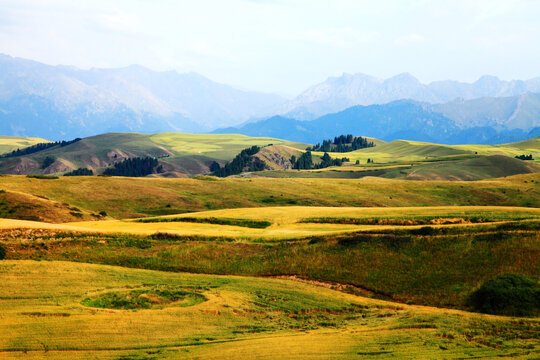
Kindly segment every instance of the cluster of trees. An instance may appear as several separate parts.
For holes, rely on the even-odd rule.
[[[346,157],[339,159],[332,159],[327,152],[324,153],[319,164],[314,164],[313,161],[311,151],[305,151],[298,159],[293,155],[290,160],[292,164],[293,169],[301,170],[304,169],[320,169],[332,166],[342,166],[344,162],[350,161]]]
[[[260,151],[260,146],[252,146],[252,147],[242,150],[233,160],[222,167],[216,162],[212,163],[211,168],[212,174],[219,177],[227,177],[227,176],[239,174],[245,171],[262,171],[265,167],[265,163],[259,158],[252,156],[256,154]]]
[[[77,169],[66,173],[62,176],[93,176],[94,174],[93,170],[85,168],[79,168]]]
[[[158,160],[154,158],[148,157],[136,157],[134,158],[129,158],[115,164],[114,163],[114,167],[105,169],[104,175],[118,176],[135,177],[142,177],[156,172],[158,173],[162,171],[161,165],[158,166]]]
[[[344,162],[348,162],[349,160],[348,158],[344,157],[340,159],[336,158],[337,159],[333,159],[325,152],[322,158],[321,159],[321,163],[315,165],[314,168],[319,169],[328,167],[333,166],[342,166]]]
[[[41,167],[43,169],[45,169],[51,165],[55,162],[55,158],[50,156],[47,156],[43,161]]]
[[[55,146],[60,145],[61,147],[66,146],[81,140],[81,138],[77,138],[70,141],[62,141],[47,143],[39,143],[22,149],[18,149],[8,153],[0,155],[1,158],[6,158],[19,156],[26,155],[38,152]]]
[[[306,169],[312,169],[313,167],[313,162],[312,158],[311,151],[308,150],[302,154],[298,159],[293,155],[290,160],[291,163],[294,170],[295,169],[299,170]]]
[[[309,147],[305,150],[312,151],[337,152],[348,152],[364,148],[371,147],[375,146],[373,142],[370,142],[366,139],[362,137],[355,137],[351,134],[346,135],[342,135],[335,137],[333,141],[330,139],[324,140],[322,144],[319,143],[313,147]]]
[[[523,155],[515,156],[515,158],[523,160],[533,160],[533,158],[532,154],[528,155]]]

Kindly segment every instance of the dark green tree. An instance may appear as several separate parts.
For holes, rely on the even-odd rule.
[[[46,156],[48,157],[45,157],[40,168],[45,169],[51,165],[55,162],[55,158],[51,156]]]
[[[218,170],[213,172],[214,175],[220,177],[227,177],[227,176],[239,174],[245,171],[261,171],[265,169],[265,164],[262,160],[257,157],[252,156],[260,152],[260,147],[256,146],[251,147],[243,150],[230,162]]]
[[[221,168],[220,164],[215,161],[210,165],[210,172],[215,172],[220,170]]]

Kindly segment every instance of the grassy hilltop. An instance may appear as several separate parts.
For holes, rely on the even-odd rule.
[[[0,136],[0,154],[7,153],[17,149],[21,149],[30,146],[40,143],[47,143],[51,141],[39,138],[25,137],[4,136]]]

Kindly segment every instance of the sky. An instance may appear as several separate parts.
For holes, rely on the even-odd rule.
[[[179,72],[196,72],[213,80],[245,89],[296,95],[307,87],[343,73],[363,73],[384,78],[408,71],[423,82],[448,79],[472,82],[485,73],[507,80],[540,77],[540,0],[331,0],[198,0],[194,1],[170,0],[0,0],[0,53],[55,65],[59,64],[70,65],[85,69],[95,67],[109,68],[139,64],[155,70],[175,70]]]

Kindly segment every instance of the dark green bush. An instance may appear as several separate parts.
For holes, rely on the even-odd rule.
[[[79,168],[66,173],[62,176],[93,176],[94,174],[93,170],[85,168]]]
[[[540,313],[540,287],[537,282],[523,275],[517,274],[504,274],[487,281],[477,290],[472,293],[469,298],[469,304],[477,311],[485,313],[514,316],[531,316]]]
[[[36,174],[32,175],[27,175],[27,178],[43,179],[46,180],[59,179],[59,177],[58,176],[50,175],[43,175]]]
[[[3,245],[1,243],[0,246],[0,260],[4,259],[6,254],[6,251]]]
[[[434,235],[436,232],[437,234],[437,229],[434,228],[429,226],[425,226],[417,229],[411,229],[410,232],[411,234],[418,235]]]

